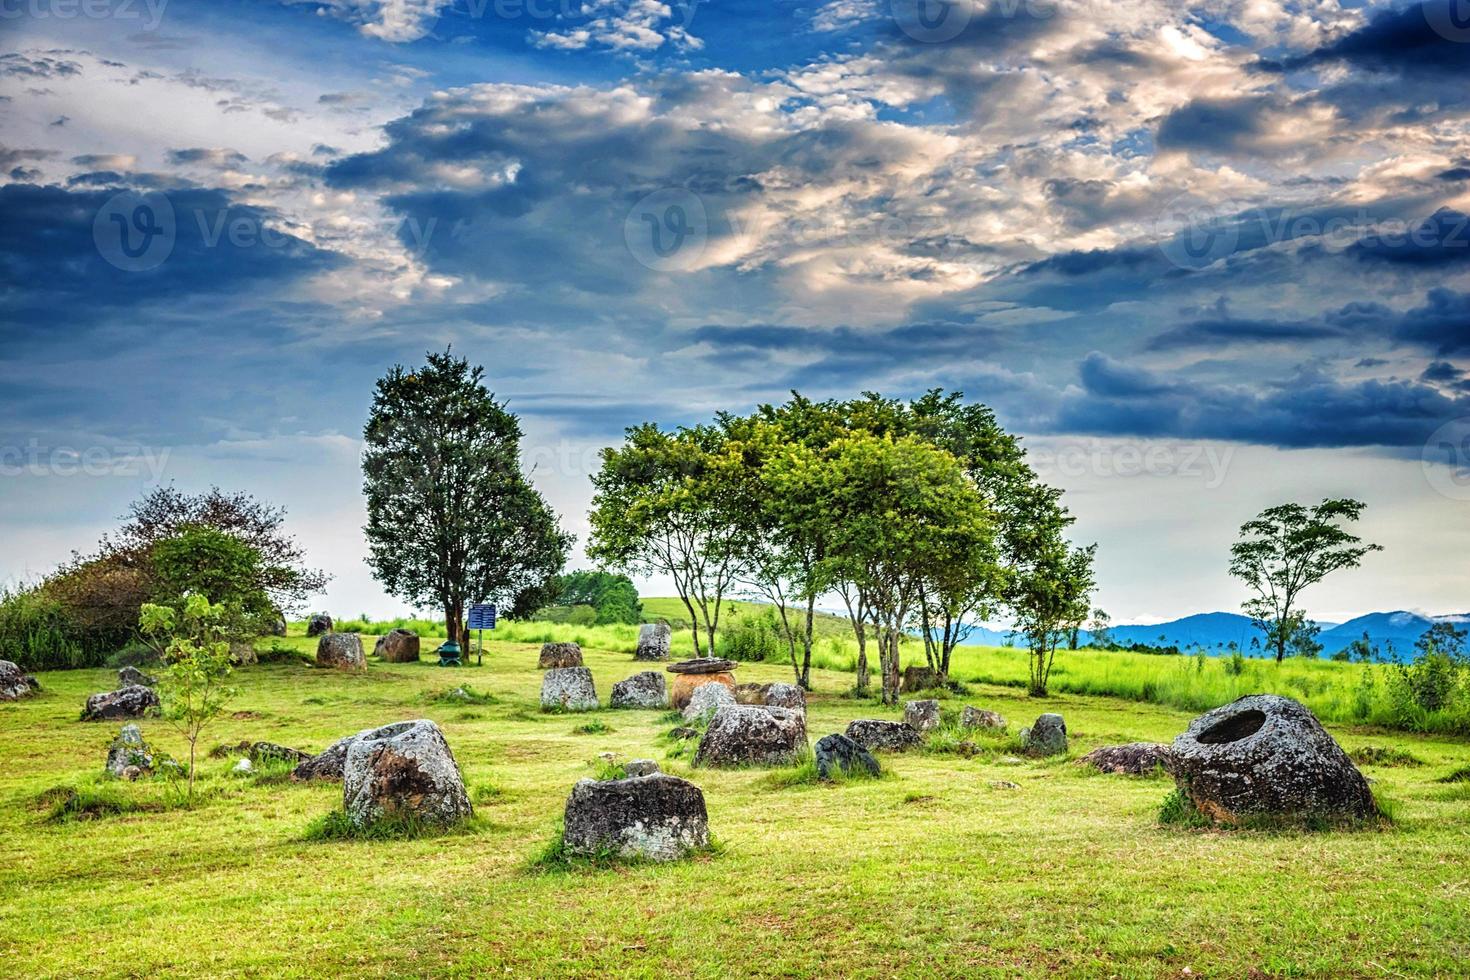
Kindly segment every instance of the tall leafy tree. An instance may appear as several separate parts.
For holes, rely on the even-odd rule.
[[[1095,546],[1072,547],[1065,536],[1074,519],[1060,503],[1060,491],[1038,483],[1029,486],[1013,500],[1007,519],[1005,558],[1008,568],[1005,602],[1015,616],[1016,630],[1027,642],[1029,666],[1028,691],[1032,696],[1046,697],[1057,650],[1089,615],[1095,580],[1093,570]]]
[[[556,515],[522,473],[519,457],[521,433],[518,420],[485,386],[483,369],[448,352],[427,354],[427,364],[411,370],[395,365],[378,383],[364,434],[366,446],[362,460],[368,517],[369,561],[376,577],[388,591],[416,605],[442,608],[449,639],[467,643],[465,616],[469,603],[493,601],[511,607],[529,590],[542,590],[562,569],[573,538],[563,531]]]
[[[1358,521],[1366,505],[1350,498],[1328,499],[1313,507],[1290,503],[1269,508],[1241,526],[1240,539],[1231,548],[1230,571],[1256,593],[1242,607],[1265,636],[1266,645],[1280,663],[1293,648],[1312,648],[1298,639],[1309,623],[1299,605],[1301,592],[1337,570],[1357,567],[1368,553],[1382,550],[1379,545],[1364,542],[1341,525]]]

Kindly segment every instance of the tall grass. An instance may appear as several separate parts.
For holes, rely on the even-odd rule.
[[[9,660],[30,671],[99,666],[112,651],[85,644],[83,631],[67,616],[60,603],[43,595],[35,588],[11,590],[0,588],[0,659]]]

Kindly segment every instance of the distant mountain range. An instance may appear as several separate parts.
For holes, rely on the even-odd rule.
[[[1248,617],[1235,613],[1213,612],[1192,615],[1169,622],[1150,625],[1119,625],[1109,630],[1112,641],[1125,646],[1133,643],[1161,646],[1176,646],[1183,650],[1202,649],[1210,653],[1225,653],[1233,641],[1241,651],[1249,652],[1252,638],[1260,636]],[[1412,654],[1415,641],[1436,621],[1470,622],[1470,614],[1429,617],[1406,611],[1369,613],[1342,624],[1322,622],[1318,641],[1323,645],[1325,657],[1338,652],[1367,633],[1371,643],[1378,645],[1386,657],[1390,646],[1405,658]],[[1006,645],[1009,636],[1008,632],[978,628],[967,642],[980,645]],[[1084,644],[1090,641],[1090,634],[1084,631],[1080,639]]]

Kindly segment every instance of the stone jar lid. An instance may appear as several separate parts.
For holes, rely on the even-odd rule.
[[[666,667],[666,671],[681,674],[712,674],[728,672],[735,669],[738,665],[733,661],[721,658],[696,658],[675,663]]]

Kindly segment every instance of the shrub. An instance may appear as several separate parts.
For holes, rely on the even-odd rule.
[[[480,826],[478,819],[473,818],[450,825],[424,820],[410,814],[394,814],[385,816],[366,826],[357,826],[342,810],[334,810],[314,820],[306,828],[303,837],[306,841],[320,842],[342,840],[382,841],[387,840],[409,840],[475,832]]]
[[[769,611],[737,617],[730,626],[720,632],[719,651],[721,655],[731,659],[749,662],[775,662],[784,659],[789,653],[782,630],[773,611]]]
[[[0,658],[14,662],[24,670],[31,671],[97,666],[101,663],[97,650],[89,650],[76,623],[68,616],[59,602],[33,588],[14,591],[0,591]]]

